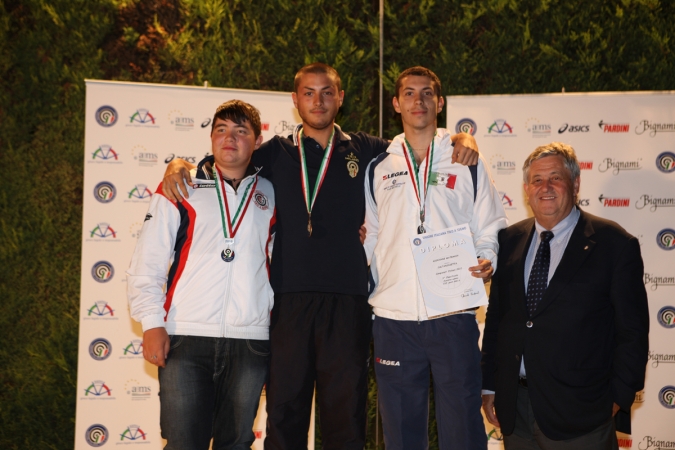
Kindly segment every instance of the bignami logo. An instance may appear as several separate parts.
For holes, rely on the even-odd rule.
[[[88,444],[93,447],[100,447],[106,443],[109,437],[107,428],[101,424],[93,424],[86,430],[85,435],[85,439]]]
[[[660,132],[675,132],[675,122],[667,123],[659,123],[651,122],[647,120],[642,120],[635,129],[635,133],[638,135],[642,135],[644,133],[648,131],[650,136],[653,137]]]
[[[651,361],[651,366],[654,368],[658,368],[660,364],[675,364],[675,354],[667,354],[655,353],[649,350],[648,355],[648,360]]]
[[[640,450],[658,450],[675,449],[675,440],[670,441],[662,440],[657,437],[651,436],[645,436],[639,443],[637,447]]]
[[[631,171],[643,169],[641,163],[642,158],[632,161],[619,161],[612,158],[605,158],[598,167],[598,170],[603,173],[611,170],[613,175],[618,175],[622,171]]]
[[[675,207],[675,197],[667,197],[661,198],[643,194],[635,204],[636,209],[644,209],[645,207],[649,207],[649,210],[653,212],[657,210],[657,208],[662,207]]]
[[[650,289],[655,291],[660,286],[675,286],[675,277],[665,277],[657,276],[644,272],[644,282],[645,286],[650,285]]]
[[[89,353],[92,358],[97,361],[102,361],[108,358],[111,353],[112,347],[109,341],[103,338],[96,338],[90,343],[89,348]]]
[[[114,268],[112,264],[106,261],[97,261],[92,267],[91,273],[94,280],[101,283],[105,283],[109,281],[113,278],[114,274]]]
[[[116,195],[116,190],[115,186],[111,183],[106,181],[102,181],[97,184],[94,189],[94,195],[97,201],[104,203],[109,203],[113,201]]]

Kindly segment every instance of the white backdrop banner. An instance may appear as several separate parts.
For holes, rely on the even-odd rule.
[[[447,96],[447,128],[456,131],[466,131],[474,135],[489,165],[511,224],[533,215],[526,204],[523,188],[522,166],[525,159],[535,148],[553,141],[560,141],[574,146],[581,165],[580,207],[588,212],[615,221],[639,239],[645,265],[644,282],[648,293],[650,313],[650,348],[645,389],[637,394],[632,410],[632,436],[619,434],[620,447],[644,450],[655,450],[661,448],[675,448],[675,332],[675,91],[661,92],[474,96]],[[502,445],[500,432],[486,422],[490,448],[498,448]]]
[[[212,117],[218,105],[228,100],[239,99],[255,105],[261,112],[263,139],[268,140],[276,134],[288,135],[299,120],[289,93],[95,81],[87,80],[84,162],[84,197],[81,276],[81,314],[80,319],[75,450],[120,445],[145,445],[145,449],[161,449],[165,442],[160,438],[157,368],[144,361],[142,354],[142,328],[130,318],[126,296],[126,272],[151,198],[162,178],[167,164],[177,156],[195,164],[211,152],[210,130]],[[263,395],[254,428],[256,439],[253,449],[261,449],[265,433],[265,399]]]

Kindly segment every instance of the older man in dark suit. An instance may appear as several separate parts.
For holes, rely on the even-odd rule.
[[[580,183],[580,170],[573,148],[560,142],[536,148],[524,163],[524,188],[535,216],[502,230],[499,235],[499,268],[493,278],[483,340],[483,406],[490,424],[501,427],[507,450],[532,449],[557,449],[589,450],[618,448],[615,430],[630,432],[630,410],[636,392],[643,388],[648,349],[649,318],[646,292],[643,283],[643,265],[638,241],[617,224],[582,211],[575,205]]]

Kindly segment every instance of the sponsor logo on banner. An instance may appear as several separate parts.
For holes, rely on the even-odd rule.
[[[105,301],[101,300],[93,303],[86,311],[86,315],[83,319],[107,319],[116,320],[119,318],[115,316],[114,311],[110,305]]]
[[[143,341],[139,339],[132,339],[123,349],[123,355],[120,356],[119,359],[134,359],[143,358]]]
[[[654,212],[660,207],[675,207],[675,197],[662,197],[664,198],[655,197],[645,194],[643,194],[635,204],[636,209],[643,209],[647,207],[650,211]]]
[[[658,311],[657,316],[657,320],[660,325],[666,328],[670,329],[675,328],[675,307],[671,306],[664,306]],[[675,277],[671,277],[666,279],[670,282],[667,286],[675,286]]]
[[[513,203],[513,200],[508,196],[506,192],[500,191],[499,192],[500,197],[505,210],[515,210],[516,208]]]
[[[95,118],[98,124],[104,127],[109,127],[114,126],[118,119],[118,115],[116,110],[111,106],[106,105],[99,107],[95,114]]]
[[[116,195],[116,190],[115,186],[111,183],[106,181],[102,181],[97,184],[94,189],[94,195],[97,200],[102,203],[109,203],[113,201]]]
[[[568,123],[564,123],[558,130],[558,134],[562,134],[566,132],[573,133],[582,132],[580,133],[585,133],[590,131],[590,125],[569,125]]]
[[[660,390],[658,395],[659,401],[665,408],[671,409],[675,409],[675,386],[667,385],[669,386],[665,386]]]
[[[140,127],[159,128],[155,117],[148,109],[138,108],[130,117],[129,122],[126,126]]]
[[[275,127],[274,131],[276,135],[282,135],[284,136],[292,133],[297,125],[293,122],[282,120]]]
[[[625,133],[629,132],[630,124],[612,123],[614,124],[605,123],[602,119],[598,124],[599,128],[605,133]]]
[[[494,154],[490,159],[490,165],[493,170],[492,173],[503,175],[509,175],[515,173],[516,169],[516,161],[509,161],[505,160],[501,154]]]
[[[119,241],[116,231],[109,225],[111,224],[101,222],[96,225],[93,229],[88,232],[89,236],[86,240],[89,241],[104,241],[108,242]]]
[[[270,127],[270,124],[268,123],[261,123],[261,131],[269,131]]]
[[[129,232],[132,238],[139,238],[142,230],[143,223],[141,222],[135,222],[131,224],[129,228]]]
[[[200,124],[201,128],[205,128],[207,127],[211,124],[212,118],[208,117],[210,118],[203,119],[205,120]]]
[[[605,197],[601,194],[598,199],[604,207],[628,207],[630,204],[630,198],[609,198]]]
[[[128,198],[124,202],[149,202],[151,197],[153,193],[146,185],[142,184],[136,184],[128,193]]]
[[[619,447],[620,448],[624,448],[628,449],[632,448],[632,439],[629,437],[621,437],[617,436],[617,440]]]
[[[613,158],[605,158],[598,167],[598,170],[603,173],[611,170],[612,175],[618,175],[622,171],[628,171],[641,170],[642,168],[641,162],[643,158],[638,158],[637,160],[627,161],[620,161]]]
[[[488,134],[484,135],[487,137],[516,137],[517,135],[513,133],[513,128],[506,120],[502,119],[496,119],[488,128]]]
[[[94,399],[107,400],[113,400],[116,398],[112,395],[112,391],[108,385],[104,381],[100,380],[94,380],[84,389],[85,393],[81,399],[94,400]]]
[[[663,354],[655,353],[649,350],[648,355],[648,360],[650,361],[653,368],[658,368],[659,364],[675,364],[675,354]]]
[[[136,145],[131,149],[131,153],[134,160],[137,161],[139,166],[143,166],[152,167],[158,163],[158,157],[157,153],[149,152],[144,146],[140,145]]]
[[[109,436],[107,428],[101,424],[93,424],[86,430],[85,435],[85,439],[88,444],[93,447],[100,447],[105,444],[108,440]]]
[[[109,357],[111,353],[112,347],[109,341],[103,338],[96,338],[90,343],[89,348],[89,354],[92,358],[97,361],[103,361]]]
[[[675,440],[664,440],[659,437],[651,436],[644,436],[642,440],[637,445],[638,450],[658,450],[675,449]]]
[[[114,163],[121,164],[118,153],[109,145],[99,145],[99,147],[92,152],[92,158],[87,163]]]
[[[469,118],[463,118],[457,122],[455,129],[456,133],[467,133],[473,135],[475,135],[477,128],[476,122]]]
[[[91,273],[93,278],[100,283],[104,283],[109,281],[113,278],[114,274],[114,268],[112,264],[106,261],[97,261],[92,267]]]
[[[194,119],[190,117],[183,116],[182,112],[178,110],[173,110],[169,112],[168,117],[169,123],[174,126],[175,131],[192,131],[194,128]]]
[[[582,207],[589,206],[590,204],[590,199],[586,198],[582,199],[581,198],[577,200],[576,205]]]
[[[532,137],[538,138],[549,137],[551,133],[551,124],[541,124],[538,119],[534,118],[530,118],[525,122],[525,127],[529,133],[530,132]]]
[[[662,172],[667,173],[671,173],[675,171],[675,153],[671,152],[664,152],[657,156],[656,163],[657,168]]]
[[[647,120],[642,120],[635,129],[635,133],[638,135],[641,135],[648,131],[649,136],[654,137],[657,133],[662,132],[675,132],[675,122],[665,123],[661,123],[651,122]]]
[[[194,156],[182,155],[175,155],[174,153],[170,153],[165,159],[163,163],[168,164],[175,159],[178,158],[182,159],[192,164],[196,164],[197,163],[196,159],[198,158]]]
[[[675,230],[671,229],[662,229],[657,235],[657,242],[658,246],[664,250],[671,250],[675,249]]]
[[[593,161],[579,161],[579,164],[580,170],[592,170],[593,166]]]
[[[127,427],[120,435],[121,436],[120,441],[127,441],[124,443],[129,443],[128,440],[133,442],[138,441],[146,441],[146,435],[143,431],[138,425],[132,424]],[[122,444],[122,442],[118,442],[117,445]],[[142,443],[138,442],[136,443]]]
[[[126,393],[130,397],[132,401],[144,401],[150,399],[152,392],[151,386],[147,385],[142,385],[135,379],[128,379],[125,384],[124,389]]]

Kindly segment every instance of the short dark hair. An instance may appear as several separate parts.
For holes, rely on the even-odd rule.
[[[338,91],[342,90],[341,85],[341,79],[336,69],[326,64],[318,62],[313,63],[302,67],[296,74],[294,80],[294,87],[293,92],[297,93],[302,76],[309,73],[316,74],[324,74],[334,79],[336,83]]]
[[[253,129],[256,139],[261,133],[261,122],[259,110],[253,106],[240,100],[230,100],[220,105],[217,109],[214,115],[211,128],[211,132],[212,134],[217,119],[226,120],[230,120],[239,125],[243,125],[243,122],[248,121]]]
[[[403,79],[408,76],[423,76],[427,77],[432,81],[434,92],[437,97],[441,97],[441,82],[437,75],[431,70],[421,66],[414,66],[403,71],[399,76],[396,81],[395,88],[395,97],[398,98],[399,96],[399,92],[401,88]]]

